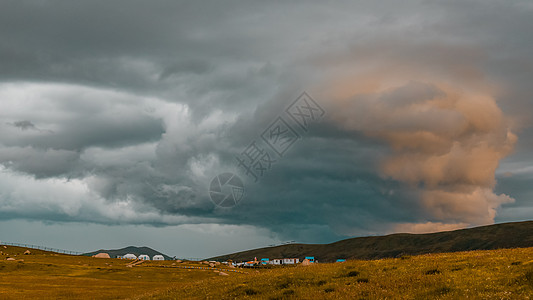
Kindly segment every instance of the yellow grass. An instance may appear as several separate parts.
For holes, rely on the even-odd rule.
[[[207,266],[198,264],[175,264],[171,261],[159,262],[146,262],[134,267],[127,267],[128,261],[113,259],[100,259],[85,257],[58,255],[32,250],[33,255],[21,255],[25,249],[14,247],[0,250],[7,253],[18,261],[5,261],[6,255],[0,255],[0,299],[120,299],[124,298],[143,299],[222,299],[249,298],[272,299],[462,299],[533,299],[533,248],[466,252],[426,255],[369,261],[349,261],[344,263],[322,264],[305,267],[283,267],[264,270],[244,270],[247,274],[228,272],[229,276],[220,276],[212,269],[185,269],[176,267],[195,266]]]

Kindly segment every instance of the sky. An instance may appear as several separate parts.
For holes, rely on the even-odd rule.
[[[324,243],[352,237],[402,232],[423,233],[530,219],[533,214],[533,153],[533,100],[533,4],[530,0],[372,1],[39,1],[2,1],[0,12],[0,241],[25,243],[84,252],[133,245],[150,247],[176,257],[206,257],[287,242]],[[236,200],[230,205],[220,203],[220,195]],[[238,180],[225,183],[226,173]]]

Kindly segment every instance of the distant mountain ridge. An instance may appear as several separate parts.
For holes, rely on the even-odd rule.
[[[313,256],[321,262],[334,262],[337,258],[352,259],[375,259],[397,257],[404,255],[415,255],[433,253],[453,252],[475,250],[488,250],[504,248],[516,248],[533,247],[533,220],[523,222],[505,223],[458,230],[425,234],[411,234],[401,233],[382,236],[359,237],[343,240],[329,244],[291,244],[262,248],[214,257],[208,260],[224,261],[230,259],[236,261],[242,261],[264,258],[298,258],[302,259],[306,256]]]
[[[171,260],[171,257],[160,252],[152,249],[148,247],[141,247],[129,246],[124,248],[118,249],[107,250],[103,249],[96,251],[85,253],[82,255],[88,256],[92,256],[99,253],[104,252],[109,254],[111,258],[115,258],[118,256],[123,256],[127,254],[134,254],[138,256],[142,254],[148,255],[152,259],[154,255],[163,255],[165,258],[165,260]]]

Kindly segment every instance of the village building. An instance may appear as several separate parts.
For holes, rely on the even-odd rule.
[[[282,262],[282,264],[295,264],[299,263],[299,258],[284,258]]]
[[[123,256],[123,259],[130,259],[134,260],[137,259],[137,256],[133,254],[127,254]]]

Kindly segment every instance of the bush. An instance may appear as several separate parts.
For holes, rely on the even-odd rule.
[[[321,286],[327,283],[325,280],[321,280],[316,283],[318,286]]]
[[[425,272],[426,275],[432,275],[439,274],[442,272],[437,269],[432,269]]]
[[[436,296],[448,294],[451,290],[449,287],[443,287],[439,288],[434,291],[434,295],[438,295]]]
[[[533,270],[529,270],[531,271],[526,272],[525,276],[524,276],[527,283],[529,285],[533,287]]]
[[[258,294],[258,292],[256,290],[249,288],[244,291],[246,295],[250,295],[249,296]]]
[[[361,283],[368,283],[369,281],[369,279],[367,278],[358,278],[356,281],[356,282]]]
[[[287,289],[289,290],[286,290],[282,293],[285,295],[294,295],[295,293],[295,291],[291,289]]]
[[[350,277],[355,277],[359,275],[360,273],[357,271],[351,271],[345,276]]]

